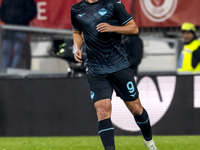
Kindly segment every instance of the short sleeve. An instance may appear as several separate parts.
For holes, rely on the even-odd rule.
[[[114,13],[115,15],[121,25],[124,25],[132,19],[132,17],[126,10],[123,4],[120,0],[114,0],[114,9],[113,7]]]
[[[73,12],[73,8],[71,8],[71,22],[74,30],[79,31],[81,30],[81,28],[79,24],[76,19],[76,15],[74,11]]]

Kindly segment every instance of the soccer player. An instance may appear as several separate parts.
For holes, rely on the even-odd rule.
[[[121,1],[117,0],[82,0],[82,1],[72,6],[71,11],[71,19],[73,27],[73,37],[76,50],[74,57],[76,61],[81,62],[81,47],[84,41],[86,44],[87,61],[86,72],[91,91],[91,99],[92,99],[97,113],[99,134],[103,143],[105,150],[115,150],[114,137],[114,129],[111,120],[111,100],[113,89],[115,90],[117,94],[123,101],[134,117],[136,122],[140,128],[143,135],[146,147],[150,150],[157,150],[157,149],[152,139],[152,133],[149,118],[147,112],[142,106],[139,99],[139,94],[134,80],[133,71],[129,67],[130,65],[125,51],[121,45],[121,34],[138,34],[138,29],[134,21],[125,9]]]

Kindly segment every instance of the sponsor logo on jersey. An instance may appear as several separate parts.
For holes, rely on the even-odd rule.
[[[177,8],[178,0],[140,0],[140,3],[142,10],[147,18],[148,18],[152,21],[157,22],[162,22],[166,20],[172,16],[176,9]]]
[[[107,10],[105,8],[101,8],[98,12],[101,16],[105,16],[103,15],[107,14]]]
[[[82,17],[86,14],[84,13],[80,14],[77,16]]]

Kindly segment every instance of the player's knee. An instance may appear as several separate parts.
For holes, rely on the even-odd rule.
[[[130,109],[131,113],[135,116],[137,116],[141,115],[143,110],[142,106],[138,105],[134,106],[134,107]]]
[[[111,110],[109,108],[103,107],[98,107],[96,111],[97,111],[97,116],[99,121],[102,120],[106,119],[111,117]]]

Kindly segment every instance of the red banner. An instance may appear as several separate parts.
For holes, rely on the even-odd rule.
[[[190,0],[192,1],[184,0],[134,0],[135,19],[139,27],[171,27],[180,26],[184,22],[191,22],[196,25],[200,25],[199,0]],[[68,29],[72,29],[70,15],[71,6],[82,0],[35,0],[37,4],[38,16],[31,22],[31,26],[51,28]],[[133,6],[132,2],[133,0],[122,0],[126,8],[129,13],[131,12],[131,7]]]
[[[200,25],[200,16],[199,7],[200,5],[199,0],[135,0],[134,9],[135,7],[135,15],[136,23],[137,23],[139,27],[176,27],[180,26],[184,22],[190,22],[195,24],[196,25]]]
[[[76,3],[80,1],[81,0],[58,0],[60,1],[52,0],[36,0],[38,13],[37,17],[32,21],[31,25],[34,26],[38,27],[55,28],[59,28],[66,29],[71,28],[71,21],[70,16],[71,6]]]
[[[32,21],[30,25],[33,26],[37,27],[54,28],[66,29],[71,28],[71,21],[70,16],[71,6],[76,3],[80,1],[81,0],[57,0],[59,1],[53,0],[35,0],[37,7],[37,9],[38,13],[36,18]],[[0,4],[1,2],[3,0],[0,0]]]

